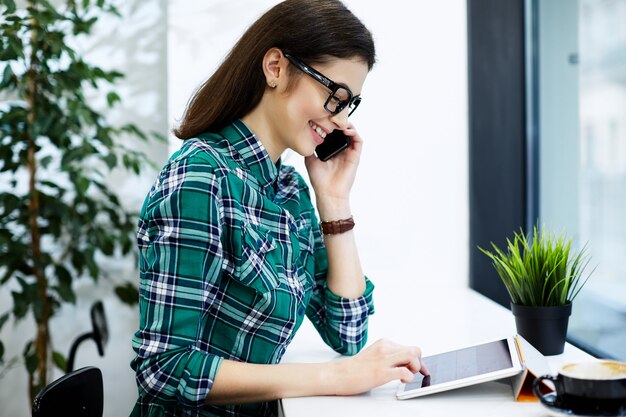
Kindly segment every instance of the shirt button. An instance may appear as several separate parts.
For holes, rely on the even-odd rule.
[[[298,310],[298,315],[302,316],[304,313],[304,309],[303,307],[299,307]]]
[[[261,249],[263,244],[263,240],[259,239],[258,239],[256,243],[257,243],[257,249]]]

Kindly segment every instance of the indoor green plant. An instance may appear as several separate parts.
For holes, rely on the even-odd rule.
[[[478,248],[491,259],[511,298],[511,308],[516,320],[517,331],[544,354],[550,355],[562,353],[564,346],[569,316],[571,315],[572,302],[589,278],[590,274],[584,277],[584,272],[589,262],[589,258],[586,254],[586,246],[578,251],[572,250],[572,240],[562,235],[555,235],[543,228],[535,226],[530,241],[522,231],[515,233],[512,241],[507,238],[506,252],[500,249],[492,241],[493,252]]]
[[[89,276],[94,282],[107,277],[98,262],[98,258],[128,254],[134,246],[136,215],[125,208],[106,180],[111,170],[122,168],[138,174],[145,159],[143,153],[129,147],[129,137],[148,138],[134,123],[116,127],[108,123],[104,114],[95,110],[86,99],[88,95],[105,98],[109,107],[115,106],[121,99],[111,86],[123,74],[88,64],[74,46],[79,38],[88,35],[102,13],[119,14],[110,0],[66,0],[52,4],[46,0],[21,1],[19,9],[13,0],[0,0],[0,113],[0,288],[12,291],[12,305],[0,307],[0,330],[7,322],[33,318],[35,335],[23,347],[23,361],[29,376],[29,392],[31,400],[49,381],[50,360],[65,372],[65,358],[61,352],[51,352],[49,321],[64,303],[76,303],[73,281]],[[116,286],[115,292],[124,302],[137,302],[137,290],[131,283]],[[5,358],[4,345],[0,340],[0,371],[16,360]]]

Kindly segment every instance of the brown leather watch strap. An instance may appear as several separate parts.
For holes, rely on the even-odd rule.
[[[340,234],[348,231],[353,229],[355,225],[353,217],[349,217],[351,218],[333,221],[324,221],[320,223],[321,229],[323,234],[325,235]]]

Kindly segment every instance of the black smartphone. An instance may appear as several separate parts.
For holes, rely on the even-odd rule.
[[[326,161],[335,156],[350,146],[351,142],[350,138],[343,133],[343,131],[337,129],[332,131],[331,133],[326,136],[323,143],[317,146],[315,152],[318,158],[323,161]]]

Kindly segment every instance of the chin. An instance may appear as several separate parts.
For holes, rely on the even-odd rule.
[[[315,151],[317,145],[314,143],[311,145],[305,144],[301,144],[300,146],[292,148],[293,151],[304,157],[310,156],[314,155]]]
[[[315,150],[304,150],[292,149],[294,152],[304,157],[314,156],[315,154]]]

